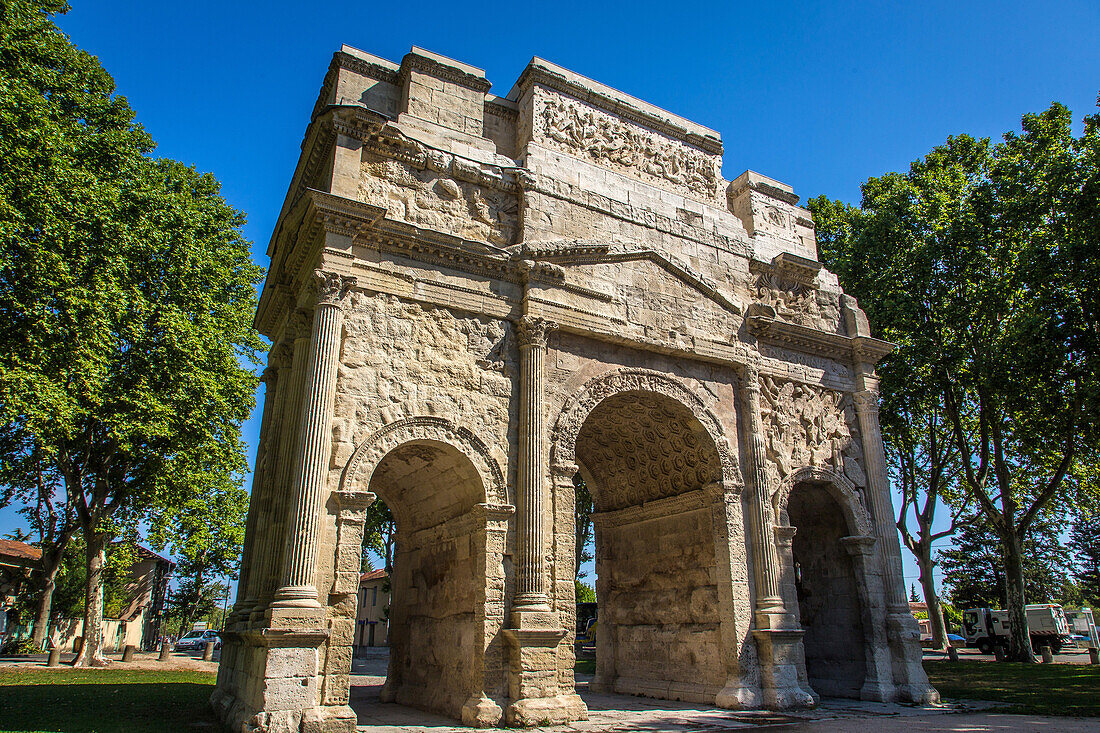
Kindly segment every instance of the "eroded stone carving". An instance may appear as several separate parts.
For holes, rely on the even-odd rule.
[[[500,246],[511,244],[515,238],[517,222],[518,203],[514,194],[474,183],[482,173],[477,166],[468,166],[471,170],[464,170],[461,160],[447,154],[432,152],[426,155],[426,167],[420,168],[406,161],[367,154],[364,160],[359,185],[359,199],[365,203],[387,208],[387,216],[419,227],[441,231],[467,239],[487,242]],[[448,176],[456,174],[472,180],[458,180]]]
[[[855,413],[848,398],[840,392],[761,375],[762,414],[769,470],[777,473],[772,485],[777,486],[795,470],[802,467],[828,467],[846,476],[857,486],[866,486],[866,478],[861,467],[863,459]]]
[[[711,198],[716,196],[718,176],[716,160],[710,155],[623,122],[605,113],[560,97],[553,97],[544,102],[540,117],[545,137],[560,147],[572,152],[579,151],[585,153],[598,162],[632,170],[682,186],[693,194]]]

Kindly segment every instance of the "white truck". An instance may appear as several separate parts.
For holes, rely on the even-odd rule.
[[[996,645],[1007,646],[1010,627],[1007,611],[984,608],[968,609],[963,612],[963,629],[968,647],[975,648],[986,654],[991,653]],[[1064,612],[1061,606],[1056,604],[1030,604],[1025,607],[1028,629],[1033,649],[1037,649],[1042,646],[1050,646],[1052,653],[1059,653],[1063,645],[1071,643],[1070,629]]]

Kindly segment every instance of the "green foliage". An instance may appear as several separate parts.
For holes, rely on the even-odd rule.
[[[376,499],[367,509],[364,525],[364,537],[362,550],[361,573],[373,569],[371,553],[382,559],[383,569],[388,573],[392,573],[393,549],[396,536],[396,525],[391,510],[381,499]]]
[[[594,510],[593,499],[585,482],[578,473],[574,478],[575,498],[575,580],[585,577],[587,573],[581,569],[583,564],[590,561],[594,558],[592,550],[593,537],[592,514]]]
[[[943,573],[942,581],[953,605],[962,610],[977,607],[1005,608],[1007,604],[1004,560],[998,548],[998,538],[986,519],[977,517],[962,524],[951,547],[939,551],[939,560]],[[1044,515],[1032,525],[1023,543],[1024,579],[1027,597],[1031,603],[1062,602],[1072,589],[1067,587],[1070,557],[1068,549],[1060,541],[1065,525],[1057,516]]]
[[[240,234],[245,217],[222,200],[216,179],[174,161],[148,157],[154,145],[95,58],[74,47],[49,18],[68,7],[52,0],[13,0],[3,5],[0,20],[0,320],[6,325],[0,332],[0,477],[8,486],[4,498],[36,502],[42,476],[62,491],[87,540],[113,523],[133,528],[152,507],[184,507],[192,497],[239,485],[246,467],[240,426],[253,408],[256,377],[250,370],[263,344],[252,325],[261,270],[251,262],[248,243]]]
[[[1100,605],[1100,511],[1092,510],[1085,510],[1078,515],[1073,523],[1070,535],[1069,547],[1073,554],[1072,563],[1074,573],[1079,585],[1081,600],[1094,608]]]
[[[953,137],[910,166],[907,174],[892,173],[866,181],[860,211],[820,198],[812,201],[830,267],[836,270],[846,291],[858,297],[872,321],[899,349],[880,366],[884,385],[905,385],[903,404],[926,404],[942,417],[960,460],[961,471],[954,502],[975,505],[995,532],[1005,559],[1016,658],[1027,658],[1023,619],[1024,585],[1020,542],[1051,502],[1064,508],[1095,489],[1087,477],[1096,470],[1100,449],[1100,206],[1100,114],[1085,117],[1083,135],[1074,137],[1069,110],[1056,103],[1043,113],[1023,116],[1020,133],[1008,133],[998,145],[964,135]],[[903,413],[884,397],[883,428]]]
[[[576,603],[593,603],[597,602],[596,594],[594,588],[590,585],[579,580],[575,580]]]

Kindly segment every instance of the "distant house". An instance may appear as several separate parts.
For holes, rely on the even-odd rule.
[[[129,644],[146,651],[156,650],[161,632],[161,626],[168,582],[176,564],[144,547],[136,546],[136,562],[131,566],[130,579],[126,586],[129,598],[119,617],[103,619],[103,650],[107,652],[120,652]],[[73,651],[76,638],[83,636],[83,618],[59,618],[51,622],[50,639],[65,651]]]
[[[0,645],[10,637],[23,638],[30,635],[33,619],[19,618],[16,609],[17,598],[35,590],[34,576],[40,573],[41,549],[27,543],[14,540],[0,539]]]
[[[360,574],[358,611],[354,643],[358,652],[361,647],[387,646],[389,597],[387,573],[383,570],[376,570]]]
[[[932,634],[931,625],[928,616],[928,612],[927,603],[923,602],[909,602],[909,608],[911,613],[917,621],[920,628],[920,633],[925,636]]]

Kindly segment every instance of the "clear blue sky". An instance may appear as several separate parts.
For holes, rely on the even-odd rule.
[[[74,9],[57,21],[77,45],[98,56],[164,154],[216,175],[229,202],[247,213],[255,261],[267,265],[264,252],[298,156],[303,133],[332,53],[345,43],[397,62],[415,44],[485,69],[496,94],[506,94],[529,59],[535,54],[719,131],[725,141],[724,174],[729,179],[749,168],[791,184],[803,200],[821,193],[858,204],[860,183],[871,176],[902,168],[953,133],[995,137],[1018,126],[1021,113],[1042,110],[1054,99],[1068,105],[1078,119],[1094,110],[1100,83],[1100,1],[1024,2],[650,3],[375,3],[119,2],[72,0]],[[0,535],[21,524],[10,510],[0,510]],[[257,425],[247,426],[253,454]]]

